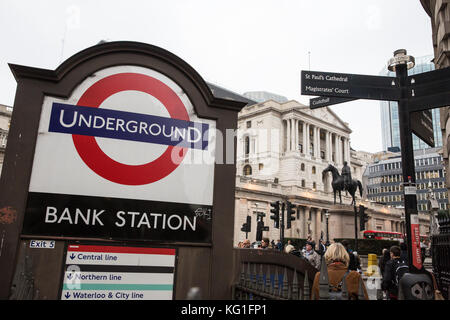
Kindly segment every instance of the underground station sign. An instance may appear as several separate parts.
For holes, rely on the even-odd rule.
[[[61,300],[150,300],[172,299],[174,290],[174,278],[176,255],[176,249],[164,248],[124,247],[116,246],[69,244],[67,250],[61,294]]]
[[[137,66],[123,65],[103,69],[94,73],[77,86],[68,99],[44,96],[23,229],[23,234],[69,237],[89,237],[115,239],[155,240],[209,243],[211,236],[215,141],[211,132],[215,131],[215,121],[197,117],[192,104],[187,95],[174,81],[163,74],[152,69]]]

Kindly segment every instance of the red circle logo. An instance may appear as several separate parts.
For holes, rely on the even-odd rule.
[[[129,165],[118,162],[112,159],[101,150],[94,136],[71,135],[76,149],[81,158],[89,168],[102,177],[108,180],[119,184],[130,185],[142,185],[155,182],[167,176],[177,168],[187,153],[187,148],[172,146],[168,146],[164,153],[158,158],[148,163],[141,165]],[[78,101],[77,105],[89,107],[98,108],[102,102],[112,95],[122,91],[133,90],[147,93],[158,99],[166,108],[171,118],[189,121],[189,116],[183,103],[176,93],[169,87],[159,80],[147,75],[135,73],[119,73],[104,78],[95,83],[87,89]]]

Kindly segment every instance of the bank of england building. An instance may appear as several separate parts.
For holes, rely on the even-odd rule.
[[[332,177],[330,173],[323,174],[323,170],[332,164],[340,173],[345,161],[350,166],[352,178],[363,182],[363,197],[357,189],[357,205],[363,204],[369,217],[365,230],[381,228],[385,231],[398,231],[404,226],[404,210],[371,201],[367,198],[367,178],[363,174],[373,159],[372,153],[353,150],[350,146],[351,127],[328,108],[312,109],[294,100],[285,100],[270,100],[248,105],[240,112],[238,118],[236,183],[234,237],[235,244],[245,239],[247,233],[241,232],[241,227],[247,220],[247,216],[251,216],[251,229],[247,236],[252,242],[256,240],[257,220],[262,220],[269,230],[263,232],[263,236],[275,241],[280,240],[280,229],[274,228],[274,224],[270,217],[270,203],[276,201],[284,202],[289,201],[296,206],[295,218],[290,229],[285,229],[284,238],[298,238],[305,239],[310,234],[316,242],[321,238],[326,239],[326,223],[328,219],[328,234],[330,242],[335,238],[354,238],[355,232],[354,211],[351,197],[342,191],[342,206],[337,194],[335,203],[331,185]]]

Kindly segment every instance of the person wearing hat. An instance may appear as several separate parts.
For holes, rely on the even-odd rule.
[[[316,269],[320,270],[321,258],[319,254],[313,249],[313,243],[307,240],[305,248],[304,256]]]

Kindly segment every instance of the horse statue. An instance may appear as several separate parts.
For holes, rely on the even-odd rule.
[[[338,169],[330,164],[329,166],[322,171],[322,175],[324,175],[328,172],[332,172],[332,186],[334,194],[334,204],[336,204],[336,193],[338,190],[339,194],[340,204],[342,204],[341,191],[345,190],[349,192],[352,197],[352,201],[351,205],[356,205],[355,192],[359,188],[361,198],[362,196],[363,188],[361,183],[359,180],[353,179],[345,189],[344,182],[344,178],[339,173]]]

